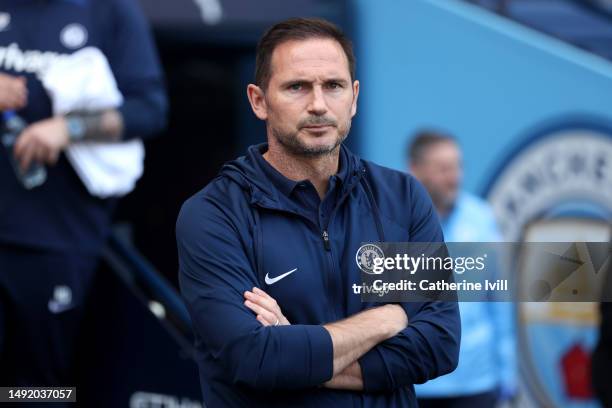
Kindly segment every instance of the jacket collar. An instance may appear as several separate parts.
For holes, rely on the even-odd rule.
[[[253,160],[268,180],[273,184],[275,188],[285,196],[289,197],[293,191],[298,185],[307,181],[308,180],[299,180],[297,181],[289,179],[282,174],[269,163],[263,156],[267,149],[267,144],[264,143],[256,146],[249,152],[252,156]],[[346,181],[349,172],[347,162],[348,159],[346,150],[341,149],[339,156],[339,169],[337,173],[331,177],[336,177],[336,182],[340,182],[342,184]]]
[[[224,165],[219,176],[228,177],[250,193],[250,203],[258,203],[270,207],[281,209],[288,209],[289,195],[298,182],[287,179],[269,164],[261,155],[267,150],[267,142],[248,147],[246,155]],[[363,174],[363,165],[360,159],[342,144],[340,150],[340,168],[336,176],[340,178],[341,182],[342,194],[345,194],[356,185]]]

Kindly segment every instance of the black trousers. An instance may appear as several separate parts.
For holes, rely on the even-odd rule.
[[[73,371],[79,332],[79,327],[84,315],[84,304],[92,283],[97,264],[95,256],[74,253],[45,251],[0,243],[0,386],[74,386],[77,380]]]

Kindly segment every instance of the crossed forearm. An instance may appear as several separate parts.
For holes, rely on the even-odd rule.
[[[353,390],[358,391],[363,389],[363,379],[361,371],[361,367],[359,363],[355,361],[341,372],[333,376],[334,377],[323,385],[328,388],[338,389]]]
[[[397,305],[387,305],[369,309],[345,319],[322,326],[328,330],[332,339],[333,349],[333,378],[325,386],[336,388],[362,389],[361,371],[357,360],[378,344],[394,336],[406,327],[408,323],[407,317],[403,309]]]
[[[333,378],[324,384],[325,387],[338,389],[363,390],[363,382],[358,359],[378,344],[396,335],[408,325],[407,315],[401,306],[388,304],[383,306],[369,309],[339,321],[326,324],[322,326],[330,333],[333,347]],[[274,299],[259,288],[253,288],[253,291],[245,291],[245,305],[257,315],[257,320],[265,326],[289,325],[289,322]]]

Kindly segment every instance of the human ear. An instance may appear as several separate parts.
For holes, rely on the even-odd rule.
[[[351,117],[352,117],[356,114],[357,110],[357,103],[359,92],[359,81],[355,80],[353,83],[353,100],[351,110]]]
[[[267,110],[267,105],[265,100],[265,96],[263,90],[258,86],[250,83],[247,87],[247,95],[252,109],[255,115],[261,120],[267,120],[268,115]]]

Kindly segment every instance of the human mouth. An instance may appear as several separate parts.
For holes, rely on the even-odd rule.
[[[302,127],[305,129],[313,131],[322,131],[327,130],[334,126],[327,124],[323,124],[321,125],[309,125]]]

